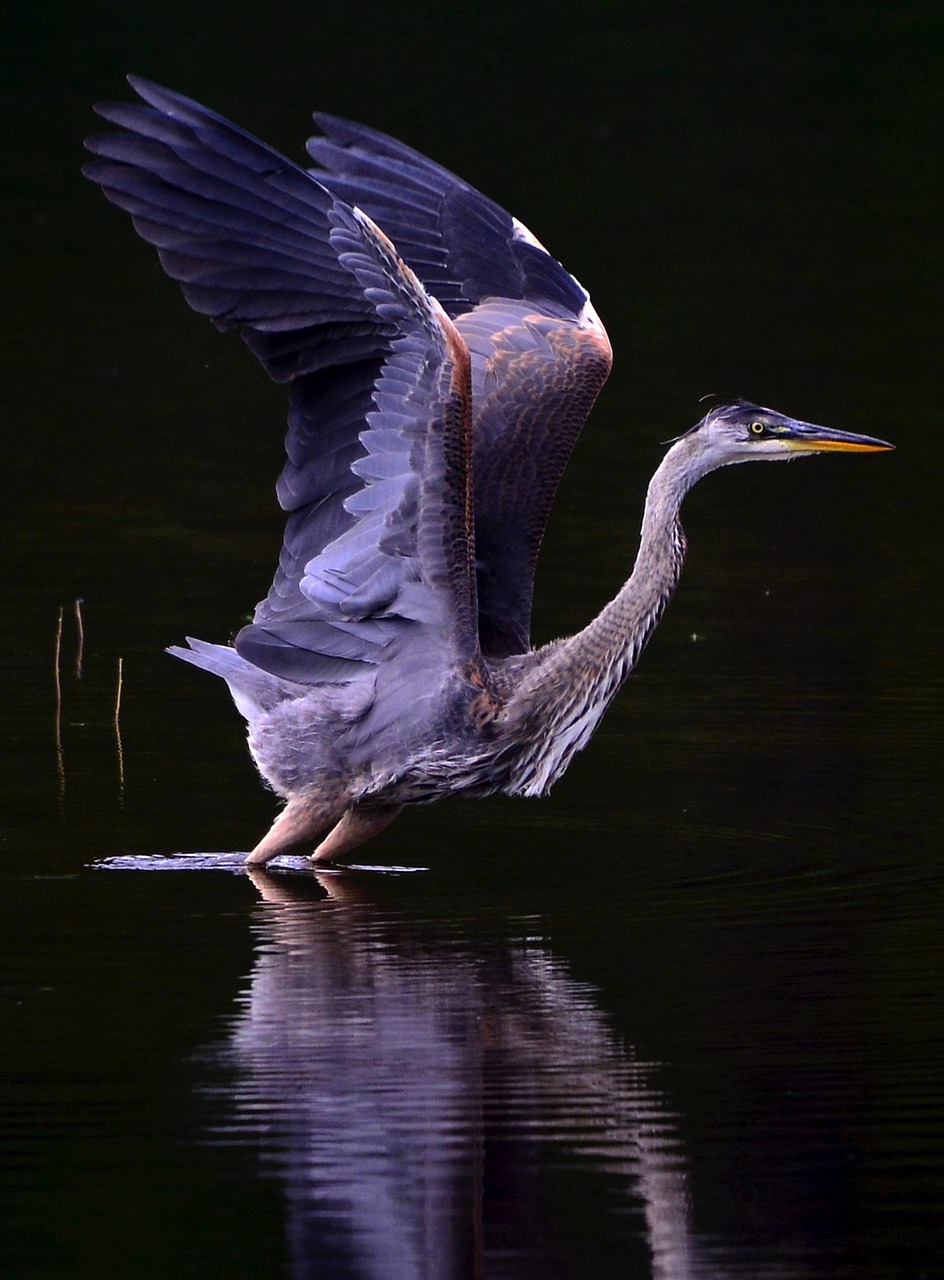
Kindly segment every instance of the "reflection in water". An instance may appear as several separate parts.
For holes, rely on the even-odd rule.
[[[257,956],[248,991],[222,1055],[234,1071],[232,1090],[236,1119],[226,1132],[257,1142],[285,1184],[292,1276],[371,1276],[386,1279],[587,1274],[595,1224],[605,1225],[611,1250],[625,1221],[623,1273],[679,1280],[716,1273],[693,1258],[685,1163],[670,1110],[654,1083],[654,1066],[640,1062],[611,1033],[589,987],[574,981],[544,947],[524,941],[511,948],[442,934],[376,905],[353,876],[321,876],[327,897],[315,903],[285,879],[259,872],[252,876],[266,903],[260,916]],[[587,1173],[596,1178],[594,1196],[587,1196]]]

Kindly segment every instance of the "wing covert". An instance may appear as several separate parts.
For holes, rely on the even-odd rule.
[[[497,658],[527,651],[530,646],[530,619],[536,567],[549,513],[567,462],[591,408],[610,371],[613,356],[603,326],[543,315],[525,304],[495,299],[458,318],[457,325],[470,348],[473,370],[473,469],[476,513],[476,554],[480,644],[484,655]]]

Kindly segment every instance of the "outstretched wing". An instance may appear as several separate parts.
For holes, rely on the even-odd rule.
[[[478,645],[471,525],[469,357],[462,337],[370,218],[325,189],[307,172],[200,105],[140,79],[130,82],[147,105],[107,105],[97,110],[124,131],[93,137],[87,144],[97,157],[84,169],[112,201],[130,212],[140,235],[157,246],[163,266],[182,286],[187,301],[223,329],[237,328],[273,378],[292,383],[286,465],[279,482],[279,499],[289,515],[278,573],[268,596],[236,641],[237,652],[260,668],[299,683],[340,682],[407,651],[426,674],[473,655]]]
[[[540,545],[553,498],[582,425],[611,368],[612,354],[608,339],[584,289],[514,217],[461,179],[395,139],[361,125],[320,114],[314,118],[325,135],[308,141],[308,151],[319,167],[311,172],[333,193],[367,212],[393,240],[399,253],[456,322],[471,351],[473,370],[473,473],[480,636],[483,652],[496,657],[528,649],[534,576]]]

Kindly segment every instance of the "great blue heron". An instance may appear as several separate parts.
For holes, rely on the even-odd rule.
[[[878,439],[815,426],[742,400],[717,405],[671,446],[648,486],[636,565],[618,594],[582,632],[533,650],[528,639],[535,565],[551,503],[577,435],[611,367],[611,345],[584,289],[519,221],[451,173],[384,134],[327,115],[315,116],[322,134],[307,143],[316,168],[307,171],[196,103],[139,78],[129,82],[146,105],[102,105],[98,113],[124,131],[92,137],[86,174],[128,212],[192,307],[224,329],[236,328],[272,377],[290,386],[287,454],[277,493],[288,517],[280,563],[270,592],[230,647],[196,640],[170,652],[223,678],[249,727],[249,747],[260,772],[287,804],[248,859],[255,864],[316,840],[315,863],[338,861],[393,820],[404,804],[455,794],[543,795],[585,745],[643,648],[676,586],[686,548],[678,514],[684,495],[703,475],[724,465],[831,451],[877,451],[893,447]]]

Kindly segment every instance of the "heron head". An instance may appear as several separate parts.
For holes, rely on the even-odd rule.
[[[877,438],[828,428],[792,418],[744,399],[715,405],[700,422],[681,438],[695,444],[708,462],[710,468],[754,460],[785,460],[822,452],[867,452],[891,450],[894,446]]]

